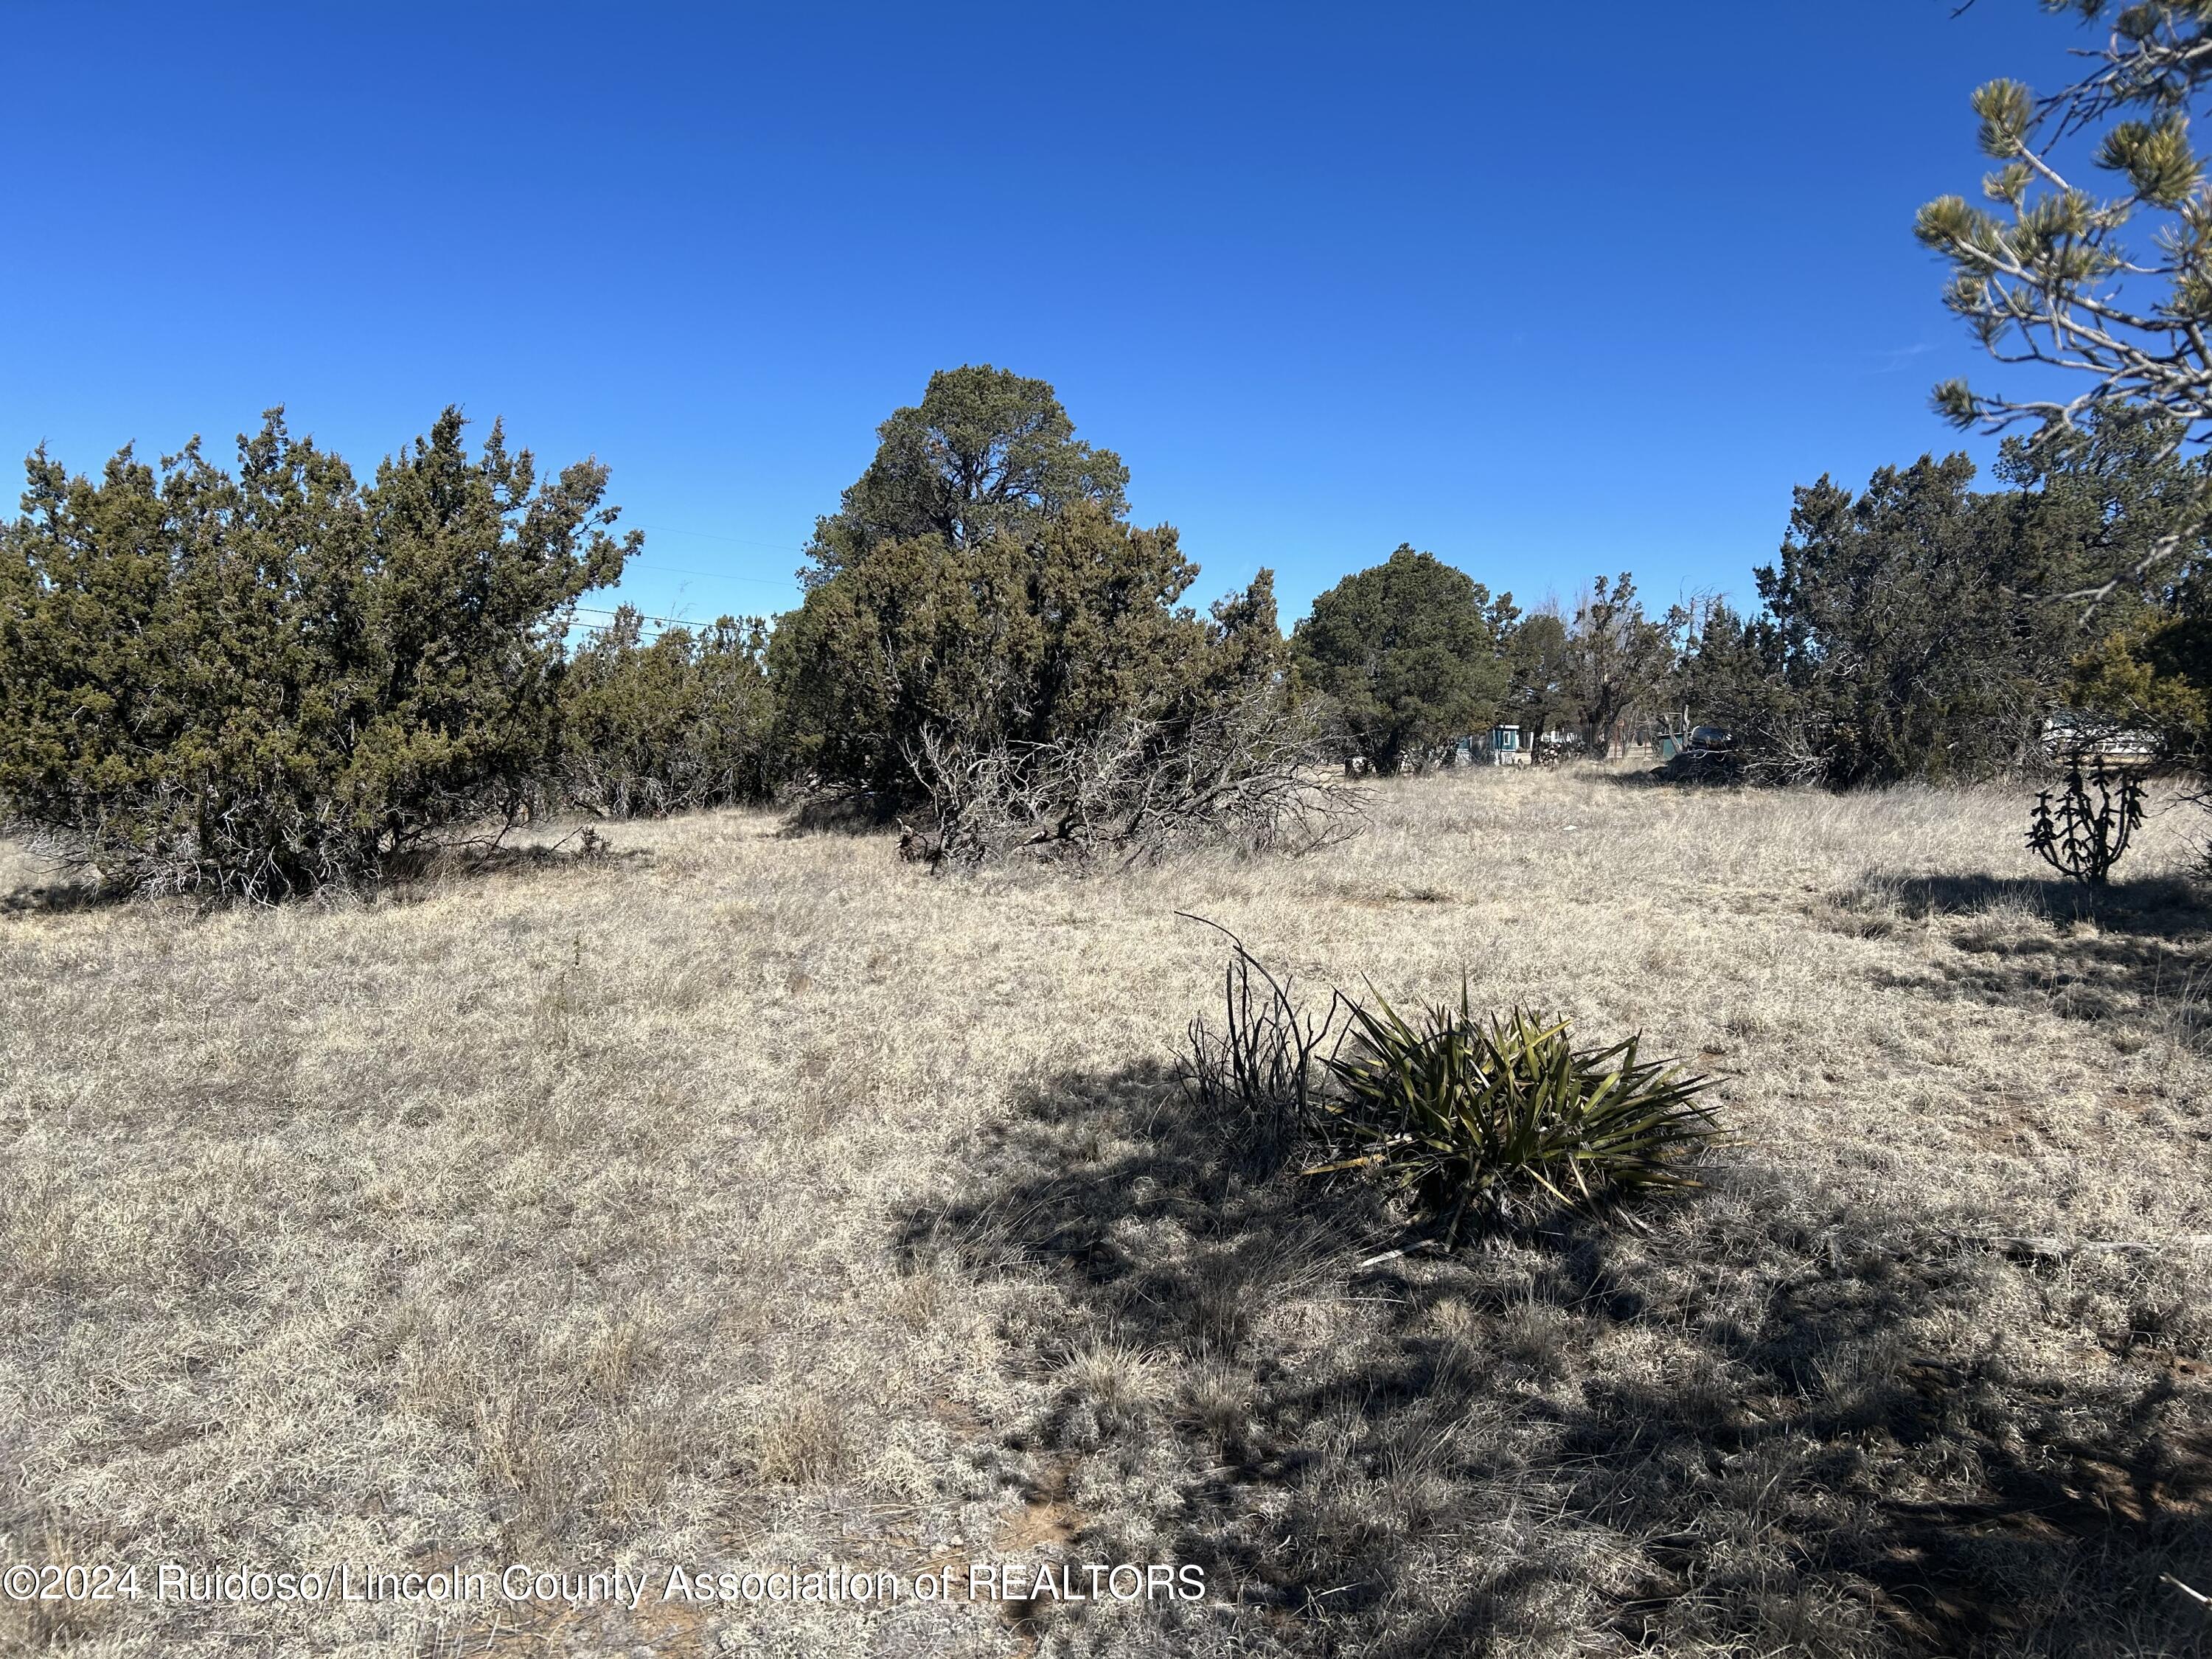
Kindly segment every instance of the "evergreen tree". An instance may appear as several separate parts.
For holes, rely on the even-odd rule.
[[[1215,605],[1210,623],[1181,603],[1197,574],[1170,526],[1137,530],[1125,522],[1127,470],[1114,454],[1075,441],[1073,423],[1046,382],[972,366],[935,374],[920,406],[896,410],[880,429],[878,454],[834,515],[819,521],[805,603],[779,623],[767,655],[790,760],[802,773],[872,793],[885,811],[911,801],[918,784],[911,764],[926,734],[950,754],[1082,742],[1130,720],[1178,722],[1200,708],[1276,684],[1284,659],[1270,571]]]
[[[1524,744],[1534,754],[1545,733],[1572,721],[1572,711],[1567,690],[1568,639],[1565,622],[1554,610],[1546,609],[1520,617],[1500,644],[1509,678],[1503,714],[1522,727]]]
[[[2002,510],[1970,490],[1975,468],[1963,454],[1939,461],[1926,456],[1909,469],[1881,468],[1857,496],[1826,478],[1798,489],[1779,563],[1757,571],[1758,588],[1778,632],[1785,678],[1832,728],[1831,779],[1842,784],[1980,775],[2020,760],[2039,736],[2049,689],[2037,686],[2037,671],[2056,665],[2025,647],[2026,607],[2002,586],[2014,550]]]
[[[2077,394],[2019,399],[1973,393],[1961,380],[1936,388],[1936,406],[1960,423],[2002,427],[2025,420],[2061,433],[2096,410],[2127,404],[2157,409],[2173,420],[2176,437],[2202,437],[2212,414],[2212,369],[2201,340],[2212,319],[2212,194],[2190,134],[2190,114],[2212,93],[2212,9],[2197,0],[2045,0],[2045,9],[2105,27],[2106,40],[2080,53],[2088,73],[2040,100],[2023,83],[2002,78],[1978,88],[1972,98],[1981,149],[1998,164],[1980,183],[1987,210],[1952,194],[1927,204],[1915,222],[1918,239],[1948,259],[1953,275],[1943,298],[1996,359],[2057,365],[2082,376]]]
[[[1935,388],[1935,406],[1959,425],[1997,430],[2031,422],[2039,442],[2062,448],[2081,442],[2084,428],[2124,410],[2157,417],[2137,430],[2157,436],[2170,460],[2212,435],[2212,361],[2203,342],[2212,322],[2212,188],[2191,133],[2191,117],[2212,101],[2212,9],[2199,0],[2043,0],[2045,11],[2070,13],[2103,34],[2074,55],[2087,70],[2077,81],[2039,98],[2021,82],[1999,78],[1972,94],[1980,148],[1997,164],[1980,182],[1987,209],[1948,194],[1920,209],[1915,234],[1952,266],[1943,300],[1996,362],[2056,368],[2030,394],[1978,392],[1957,378]],[[2191,466],[2175,476],[2194,492],[2189,512],[2164,514],[2121,566],[2107,562],[2074,586],[2041,588],[2037,596],[2095,608],[2143,587],[2172,591],[2184,581],[2212,509],[2212,474]],[[2108,635],[2133,631],[2104,620]]]
[[[1674,634],[1686,618],[1674,611],[1662,623],[1645,615],[1631,573],[1624,571],[1612,582],[1599,575],[1579,603],[1565,640],[1559,676],[1565,705],[1587,746],[1601,756],[1617,725],[1655,714],[1656,701],[1674,665]]]
[[[1206,625],[1178,602],[1196,575],[1171,528],[1134,530],[1085,501],[1036,526],[1026,544],[1008,534],[955,543],[937,533],[879,544],[816,586],[776,629],[768,655],[794,763],[823,779],[873,791],[887,811],[914,788],[907,758],[927,730],[962,748],[1057,741],[1091,735],[1117,719],[1175,711],[1206,668]]]
[[[765,672],[766,627],[759,618],[743,623],[726,616],[702,630],[669,626],[647,643],[637,610],[626,605],[572,657],[562,683],[562,780],[567,799],[587,810],[612,816],[650,815],[765,800],[778,780],[774,705]]]
[[[1353,754],[1384,775],[1424,763],[1458,738],[1488,727],[1506,692],[1509,676],[1486,613],[1487,591],[1431,555],[1402,544],[1385,562],[1351,575],[1316,599],[1312,611],[1295,629],[1291,647],[1294,673],[1302,689],[1330,700]]]
[[[461,415],[448,408],[425,438],[385,461],[365,489],[338,457],[289,435],[278,410],[240,445],[234,477],[204,460],[197,441],[155,469],[124,449],[97,481],[70,476],[41,451],[30,457],[21,514],[0,538],[0,796],[52,848],[121,888],[278,898],[331,883],[374,882],[392,859],[448,826],[491,812],[515,813],[546,771],[557,737],[556,689],[564,630],[580,594],[613,581],[640,538],[611,536],[605,468],[587,460],[541,483],[529,452],[510,453],[495,423],[478,458],[465,453]]]
[[[886,544],[935,536],[954,552],[966,552],[1003,536],[1028,547],[1046,526],[1087,501],[1112,520],[1126,516],[1127,471],[1118,456],[1073,439],[1074,426],[1048,383],[983,365],[935,372],[919,405],[899,408],[878,429],[878,449],[862,476],[843,493],[839,512],[818,520],[801,580],[816,586]]]
[[[1218,702],[1268,690],[1279,685],[1289,668],[1289,647],[1279,629],[1273,569],[1262,567],[1248,588],[1232,591],[1211,606],[1212,624],[1207,630],[1208,649],[1199,689],[1200,696]]]

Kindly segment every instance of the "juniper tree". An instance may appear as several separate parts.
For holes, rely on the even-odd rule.
[[[1206,659],[1194,696],[1224,702],[1278,685],[1289,665],[1288,645],[1279,629],[1273,569],[1261,567],[1248,587],[1231,592],[1211,605]]]
[[[1026,546],[1051,522],[1086,501],[1113,520],[1125,517],[1127,470],[1115,453],[1075,440],[1073,424],[1049,383],[982,364],[935,372],[919,404],[897,409],[878,428],[878,449],[861,477],[843,493],[838,513],[820,519],[806,551],[811,564],[800,576],[811,587],[880,546],[935,535],[957,554],[1003,536]]]
[[[818,521],[803,605],[779,622],[767,658],[782,719],[781,743],[798,771],[872,793],[886,811],[913,802],[919,785],[911,763],[925,740],[958,763],[996,748],[1079,744],[1134,720],[1181,728],[1200,709],[1274,686],[1284,659],[1270,571],[1215,605],[1210,623],[1181,602],[1197,575],[1171,526],[1139,529],[1127,524],[1126,468],[1114,453],[1074,440],[1073,422],[1047,382],[973,365],[933,374],[920,405],[898,410],[880,427],[878,453],[834,514]]]
[[[773,700],[765,673],[766,623],[724,617],[706,629],[666,626],[650,642],[643,640],[642,617],[634,606],[623,605],[571,656],[562,680],[561,780],[568,801],[591,811],[617,817],[651,815],[764,800],[778,781]]]
[[[541,482],[529,452],[510,452],[497,423],[476,459],[465,453],[461,415],[448,408],[425,438],[385,461],[365,489],[339,457],[289,434],[279,410],[240,444],[234,476],[205,460],[197,441],[152,467],[126,447],[96,480],[71,476],[41,449],[29,459],[21,514],[0,537],[0,798],[55,851],[120,888],[281,897],[331,883],[373,882],[393,857],[452,823],[518,806],[544,775],[556,738],[561,642],[575,599],[615,580],[639,537],[612,537],[605,467],[586,460]]]
[[[1546,732],[1572,720],[1574,714],[1568,683],[1570,644],[1565,620],[1553,608],[1544,608],[1517,618],[1501,639],[1501,649],[1510,675],[1503,711],[1522,728],[1522,744],[1532,755],[1546,753],[1540,746]]]
[[[1613,581],[1599,575],[1579,600],[1565,641],[1562,678],[1566,705],[1586,741],[1602,753],[1613,727],[1622,721],[1653,713],[1655,702],[1674,666],[1674,638],[1686,617],[1676,611],[1662,621],[1646,615],[1631,573],[1624,571]]]
[[[1294,629],[1291,648],[1295,676],[1304,690],[1327,698],[1339,718],[1352,751],[1386,776],[1416,763],[1448,742],[1489,725],[1507,690],[1509,677],[1487,615],[1488,592],[1435,556],[1402,544],[1384,562],[1348,576],[1316,599],[1311,612]]]
[[[826,780],[872,790],[888,808],[914,788],[907,760],[926,731],[959,748],[1078,739],[1127,715],[1169,714],[1180,706],[1208,664],[1208,629],[1180,599],[1197,574],[1170,527],[1136,530],[1084,502],[1036,527],[1026,543],[1008,533],[957,543],[937,532],[878,545],[810,591],[800,608],[782,619],[770,644],[769,661],[795,764]]]

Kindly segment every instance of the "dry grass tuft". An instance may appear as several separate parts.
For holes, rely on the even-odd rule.
[[[755,1433],[753,1465],[760,1480],[799,1486],[824,1485],[846,1474],[853,1467],[854,1449],[842,1407],[834,1400],[804,1394],[779,1401]]]

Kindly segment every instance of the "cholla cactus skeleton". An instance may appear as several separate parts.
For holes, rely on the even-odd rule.
[[[2086,780],[2078,756],[2070,763],[2067,782],[2055,805],[2050,790],[2038,795],[2027,843],[2062,873],[2085,883],[2101,885],[2125,851],[2132,833],[2142,820],[2142,785],[2133,771],[2108,769],[2100,757],[2093,763]],[[2094,787],[2098,799],[2093,805],[2089,792]]]

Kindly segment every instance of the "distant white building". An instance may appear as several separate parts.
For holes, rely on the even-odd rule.
[[[2047,753],[2060,759],[2074,756],[2144,764],[2157,758],[2160,743],[2154,733],[2115,726],[2081,711],[2065,709],[2047,716],[2042,726],[2042,743]]]

